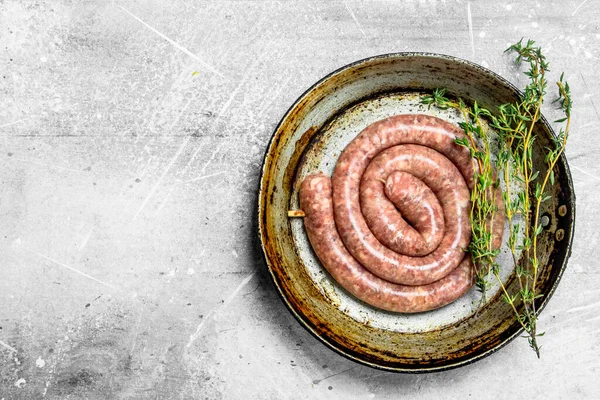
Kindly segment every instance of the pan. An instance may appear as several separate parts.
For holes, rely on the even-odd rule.
[[[519,90],[497,74],[473,63],[445,55],[425,53],[394,53],[364,59],[336,70],[308,89],[288,110],[275,130],[267,148],[262,167],[258,200],[258,232],[267,268],[283,301],[302,326],[328,347],[352,360],[375,368],[398,372],[419,373],[451,369],[479,360],[498,350],[523,332],[509,305],[503,300],[497,286],[491,289],[487,301],[481,303],[479,294],[474,288],[454,303],[435,311],[413,314],[391,313],[374,308],[355,299],[340,287],[323,268],[310,247],[301,218],[289,218],[287,212],[298,208],[298,190],[303,177],[309,173],[319,171],[331,174],[340,153],[359,132],[371,123],[392,115],[411,113],[429,114],[457,123],[459,118],[452,111],[427,107],[420,102],[422,98],[437,88],[446,88],[449,95],[477,103],[492,110],[501,104],[516,101],[522,96]],[[567,161],[563,153],[555,168],[555,184],[548,190],[553,199],[544,203],[542,215],[546,223],[538,249],[541,268],[538,286],[542,296],[536,302],[537,309],[540,313],[553,294],[566,267],[574,232],[575,196]],[[548,123],[543,117],[535,128],[538,139],[534,147],[534,166],[543,174],[546,168],[542,154],[554,134]],[[508,249],[503,248],[498,259],[503,284],[511,294],[519,291]]]

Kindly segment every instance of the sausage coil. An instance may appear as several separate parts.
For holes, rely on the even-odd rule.
[[[361,132],[343,151],[337,162],[332,179],[323,174],[313,174],[305,178],[300,187],[300,205],[306,214],[304,221],[309,240],[320,261],[337,282],[356,297],[375,307],[395,312],[419,312],[434,309],[450,303],[466,292],[473,285],[473,268],[470,255],[464,253],[472,237],[469,220],[470,190],[473,186],[473,162],[467,149],[454,143],[454,139],[464,137],[462,130],[439,118],[423,115],[399,115],[374,123]],[[493,222],[494,245],[500,247],[504,219],[501,195],[498,190],[498,213]]]

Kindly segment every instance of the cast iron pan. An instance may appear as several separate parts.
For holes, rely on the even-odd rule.
[[[431,372],[458,367],[478,360],[498,350],[521,333],[521,327],[495,287],[488,301],[482,304],[475,288],[451,305],[430,312],[415,314],[398,314],[381,311],[358,301],[339,287],[321,266],[308,243],[301,219],[288,219],[287,210],[298,208],[298,187],[304,175],[317,171],[331,173],[338,155],[348,142],[369,124],[390,115],[405,113],[422,113],[434,115],[456,122],[458,117],[450,112],[420,105],[420,98],[436,88],[447,88],[449,95],[477,102],[490,110],[504,103],[517,101],[521,94],[513,85],[493,72],[467,61],[443,55],[423,53],[397,53],[368,58],[346,66],[328,75],[303,94],[286,113],[273,134],[265,155],[260,182],[258,206],[259,234],[267,266],[284,303],[303,326],[327,346],[353,360],[372,367],[399,372]],[[545,202],[542,212],[548,219],[538,247],[541,269],[538,286],[543,296],[538,299],[537,308],[540,312],[551,297],[567,264],[574,232],[575,196],[567,162],[564,153],[555,167],[555,184],[549,190],[553,200]],[[542,154],[543,146],[550,145],[553,131],[544,118],[537,125],[534,152],[535,167],[543,174],[546,169]],[[504,248],[499,259],[504,284],[512,294],[518,290],[508,252]]]

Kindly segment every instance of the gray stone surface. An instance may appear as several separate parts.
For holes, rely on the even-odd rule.
[[[5,1],[0,5],[0,399],[190,399],[541,398],[598,398],[600,391],[600,276],[598,270],[598,201],[600,177],[599,92],[597,68],[600,55],[599,4],[594,1],[335,1]],[[285,111],[304,90],[332,70],[367,56],[396,51],[432,51],[461,57],[485,65],[520,86],[524,81],[502,50],[523,36],[535,38],[545,49],[554,73],[565,70],[575,100],[573,134],[567,151],[577,195],[577,226],[570,267],[541,318],[543,357],[537,361],[524,339],[516,340],[494,355],[458,370],[419,376],[388,373],[358,365],[334,353],[310,336],[287,311],[269,280],[255,238],[254,207],[261,161],[268,139]]]

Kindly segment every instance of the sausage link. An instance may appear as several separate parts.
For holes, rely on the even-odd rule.
[[[427,147],[415,145],[402,145],[389,148],[378,154],[371,162],[362,176],[360,191],[372,193],[371,186],[380,185],[393,171],[405,171],[417,177],[430,187],[440,201],[444,212],[445,234],[439,246],[432,252],[422,257],[413,257],[397,253],[383,245],[371,232],[368,227],[362,231],[343,228],[344,217],[351,215],[356,218],[363,217],[361,210],[345,209],[343,213],[336,210],[335,214],[337,226],[343,241],[350,252],[361,264],[380,277],[391,282],[414,285],[431,283],[446,275],[459,264],[470,241],[471,233],[469,219],[469,191],[458,169],[443,155]],[[391,203],[389,199],[382,197],[378,201]]]
[[[305,178],[300,187],[300,205],[306,214],[304,223],[312,247],[324,267],[340,285],[353,295],[368,304],[388,311],[408,313],[422,312],[438,308],[450,303],[464,294],[473,284],[473,269],[469,255],[453,270],[443,278],[427,285],[411,286],[395,284],[384,280],[368,271],[348,252],[337,231],[334,216],[332,201],[332,184],[330,178],[323,174],[314,174]]]
[[[395,171],[387,177],[385,188],[385,193],[387,197],[396,207],[409,224],[413,227],[413,231],[418,231],[424,244],[422,249],[414,254],[407,251],[399,251],[404,254],[420,256],[428,254],[437,248],[441,241],[445,231],[445,227],[443,209],[433,191],[420,180],[410,173]],[[398,218],[401,218],[397,212]],[[414,246],[418,246],[417,242]]]
[[[397,171],[390,175],[383,185],[384,180],[365,182],[364,175],[361,182],[360,201],[362,213],[369,228],[377,239],[384,245],[394,251],[409,256],[425,256],[437,248],[441,241],[444,233],[444,220],[442,208],[434,193],[420,180],[409,173]]]
[[[300,205],[306,214],[305,225],[311,244],[320,261],[338,283],[356,297],[375,307],[395,312],[420,312],[437,308],[456,300],[473,284],[473,267],[470,255],[463,253],[469,244],[471,232],[469,220],[470,191],[473,187],[473,163],[468,150],[454,143],[454,139],[464,137],[464,132],[439,118],[422,115],[400,115],[370,125],[349,144],[339,158],[332,179],[322,174],[310,175],[303,181],[300,190]],[[500,248],[504,226],[504,210],[501,190],[496,191],[496,217],[488,222],[492,231],[494,249]]]
[[[382,245],[370,230],[361,212],[360,201],[360,186],[361,178],[371,160],[383,150],[398,145],[416,144],[436,150],[450,160],[445,165],[454,165],[460,172],[469,189],[473,186],[473,167],[469,150],[454,143],[454,139],[464,137],[464,133],[460,129],[445,121],[435,117],[423,115],[399,115],[374,123],[361,132],[346,148],[339,157],[333,176],[333,204],[337,227],[343,241],[350,252],[360,262],[379,276],[397,283],[415,285],[431,283],[445,275],[460,262],[460,257],[447,255],[444,260],[424,259],[399,255]],[[468,203],[469,195],[459,195],[454,191],[457,202]],[[469,244],[462,239],[461,243],[454,243],[455,248]],[[457,229],[465,230],[462,224]],[[366,261],[376,260],[374,264]],[[445,221],[447,230],[449,221]],[[464,212],[457,211],[461,216]]]

